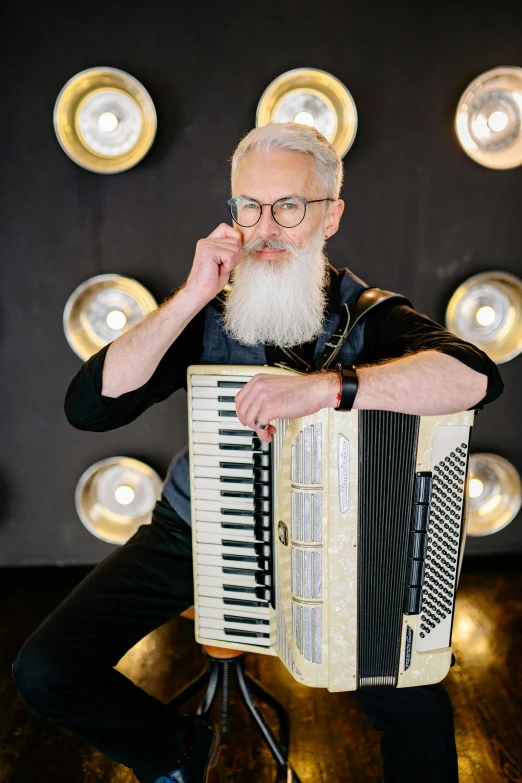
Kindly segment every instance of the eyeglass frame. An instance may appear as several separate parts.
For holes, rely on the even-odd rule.
[[[274,220],[277,224],[284,228],[293,228],[298,226],[302,222],[303,222],[306,215],[307,204],[325,201],[334,201],[337,199],[328,198],[309,200],[294,196],[281,197],[271,204],[267,203],[262,204],[255,199],[248,197],[241,196],[232,198],[227,201],[232,219],[235,222],[242,227],[246,227],[250,228],[256,225],[262,217],[263,211],[263,206],[271,206],[271,213]],[[284,226],[277,221],[274,214],[274,205],[280,201],[283,201],[287,199],[293,199],[301,201],[304,206],[304,213],[302,219],[293,226]],[[254,224],[247,226],[239,223],[234,217],[232,213],[232,206],[231,202],[235,201],[238,198],[248,198],[249,201],[253,201],[260,206],[260,214],[258,219]]]

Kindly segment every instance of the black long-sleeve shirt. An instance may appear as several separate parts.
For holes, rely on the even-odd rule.
[[[198,363],[203,351],[205,309],[202,309],[192,320],[167,350],[150,379],[140,387],[114,398],[102,396],[102,373],[105,356],[110,344],[105,346],[83,363],[67,389],[64,406],[67,419],[75,428],[92,431],[106,431],[123,426],[134,420],[149,407],[165,399],[178,389],[186,387],[186,372],[189,365]],[[452,356],[488,378],[486,395],[474,408],[481,408],[501,395],[504,386],[496,364],[481,350],[448,331],[442,326],[405,304],[392,299],[370,310],[364,318],[364,352],[360,364],[372,364],[382,359],[398,358],[406,353],[428,350],[436,350]],[[339,311],[339,273],[331,266],[328,290],[328,312]],[[277,346],[265,345],[267,364],[273,365],[277,362],[288,362],[288,357]],[[302,353],[312,360],[316,339],[299,347]]]

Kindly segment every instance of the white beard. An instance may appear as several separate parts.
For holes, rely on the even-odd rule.
[[[245,345],[264,343],[288,347],[311,341],[321,333],[327,304],[327,295],[324,287],[328,278],[327,269],[328,261],[323,251],[324,242],[322,227],[304,248],[298,248],[292,243],[274,239],[257,238],[241,247],[241,261],[231,273],[231,289],[226,296],[222,323],[226,332],[233,338]],[[252,250],[283,249],[288,250],[288,257],[283,260],[266,260],[253,257]]]

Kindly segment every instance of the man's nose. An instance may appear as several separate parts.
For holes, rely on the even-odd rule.
[[[257,229],[257,235],[263,237],[274,237],[279,236],[281,232],[281,228],[273,217],[270,205],[264,205],[262,211],[261,217],[256,227]]]

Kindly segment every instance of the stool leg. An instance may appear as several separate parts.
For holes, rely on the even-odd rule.
[[[300,783],[299,779],[289,763],[287,757],[286,749],[282,747],[265,721],[257,706],[254,702],[245,677],[243,660],[238,660],[235,664],[235,670],[241,694],[248,709],[255,720],[265,740],[281,771],[285,771],[287,781],[294,783]]]
[[[209,681],[210,675],[210,664],[207,664],[200,674],[180,690],[168,703],[172,708],[177,709],[187,701],[194,695]]]
[[[261,684],[245,671],[243,671],[244,676],[251,690],[257,698],[265,703],[274,710],[279,721],[280,731],[280,738],[279,742],[286,754],[290,743],[290,724],[288,714],[280,702],[261,686]]]
[[[197,714],[204,716],[210,711],[216,695],[219,682],[219,663],[215,661],[211,660],[209,666],[209,679],[207,691],[202,702],[197,710]]]

